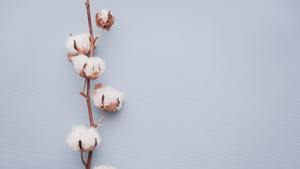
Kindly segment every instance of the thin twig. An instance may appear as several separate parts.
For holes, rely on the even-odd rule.
[[[87,99],[90,98],[88,96],[84,94],[85,86],[86,86],[87,78],[85,78],[84,86],[82,92],[81,90],[80,94]]]
[[[97,35],[94,41],[94,44],[98,38],[99,38],[102,33],[104,29],[105,28],[102,28],[101,32]]]
[[[95,126],[95,128],[101,125],[101,123],[104,119],[107,113],[107,112],[106,110],[102,118]]]
[[[87,165],[83,158],[83,152],[81,150],[81,158],[82,162],[86,169]]]

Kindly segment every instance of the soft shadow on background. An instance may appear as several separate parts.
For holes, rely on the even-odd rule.
[[[109,32],[105,31],[99,39],[95,54],[106,62],[107,68],[102,77],[92,82],[92,87],[97,83],[103,83],[125,92],[126,98],[121,111],[108,114],[98,130],[104,142],[94,151],[92,166],[107,163],[121,169],[185,168],[196,169],[264,169],[268,168],[277,169],[287,168],[294,169],[300,167],[300,122],[299,106],[300,47],[300,2],[291,0],[281,1],[266,0],[242,1],[229,0],[225,1],[178,1],[164,0],[140,1],[136,0],[122,1],[91,0],[91,11],[92,17],[100,9],[111,9],[117,20]],[[75,35],[88,32],[86,9],[83,0],[57,0],[47,1],[27,0],[0,1],[1,34],[0,99],[0,168],[18,169],[23,168],[62,168],[82,169],[80,154],[66,147],[65,138],[73,123],[89,125],[86,101],[79,93],[83,86],[85,80],[76,74],[71,63],[67,59],[67,51],[64,44],[69,33]],[[95,122],[101,119],[103,112],[92,105]],[[98,34],[101,30],[96,27],[93,19],[94,33]]]

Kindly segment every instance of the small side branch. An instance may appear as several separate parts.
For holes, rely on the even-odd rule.
[[[99,38],[102,33],[104,29],[105,28],[102,28],[101,32],[97,35],[94,41],[94,44],[98,38]]]
[[[87,165],[83,158],[83,152],[81,150],[81,158],[82,162],[86,169]]]
[[[84,92],[87,80],[87,78],[85,78],[84,86],[82,92],[81,90],[80,94],[87,99],[89,98],[88,95],[85,95]]]
[[[104,119],[107,113],[107,112],[106,110],[102,118],[95,126],[95,128],[101,125],[101,123]]]

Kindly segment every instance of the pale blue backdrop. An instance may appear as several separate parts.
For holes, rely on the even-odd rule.
[[[300,66],[300,1],[292,0],[253,0],[249,1],[223,0],[216,1],[202,0],[187,0],[183,1],[165,0],[142,1],[138,0],[116,1],[91,0],[91,12],[93,17],[99,9],[111,9],[116,18],[115,23],[110,32],[105,31],[99,39],[95,54],[106,61],[107,69],[102,77],[92,82],[92,85],[102,82],[126,93],[126,99],[121,111],[108,114],[98,131],[104,139],[102,143],[94,152],[92,166],[108,163],[121,169],[300,169],[300,104]],[[64,44],[67,36],[88,32],[86,9],[83,0],[54,0],[50,1],[32,0],[1,0],[0,5],[1,26],[0,51],[1,56],[0,77],[0,168],[19,169],[83,169],[79,153],[66,147],[65,137],[73,124],[89,125],[87,109],[85,100],[79,93],[85,80],[76,74],[71,63],[67,59],[67,51]],[[98,121],[104,115],[102,111],[93,106],[94,120]],[[96,27],[93,19],[94,31],[97,35],[101,31]]]

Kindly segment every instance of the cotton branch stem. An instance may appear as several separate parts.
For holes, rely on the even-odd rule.
[[[102,121],[103,121],[107,113],[107,112],[106,110],[102,118],[95,126],[95,128],[98,126],[100,126]]]
[[[93,151],[89,151],[87,164],[86,169],[90,169],[91,165],[92,157]]]
[[[87,79],[87,94],[88,98],[87,101],[88,111],[90,123],[90,126],[93,127],[94,125],[93,119],[91,106],[90,97],[90,79]]]
[[[86,169],[87,165],[84,160],[83,157],[83,152],[81,150],[81,158],[82,162]]]
[[[89,27],[91,43],[90,52],[90,57],[93,57],[94,49],[94,39],[92,27],[90,11],[90,6],[89,0],[87,0],[87,2],[85,3],[87,10],[87,14]],[[90,123],[91,128],[93,126],[94,126],[93,118],[92,114],[90,98],[90,79],[87,79],[87,97],[88,95],[87,103],[89,115]],[[86,169],[90,169],[91,165],[93,151],[89,151],[87,163]]]
[[[90,79],[87,79],[87,94],[88,98],[87,101],[88,111],[90,123],[91,128],[92,127],[94,127],[94,125],[92,113],[91,107],[90,96]],[[88,159],[87,162],[86,169],[90,169],[91,162],[92,158],[92,155],[93,151],[89,151]]]
[[[93,57],[94,47],[95,40],[94,39],[92,27],[90,12],[90,5],[89,0],[87,0],[87,2],[85,3],[87,10],[87,14],[89,27],[90,35],[91,42],[90,53],[90,57]]]

